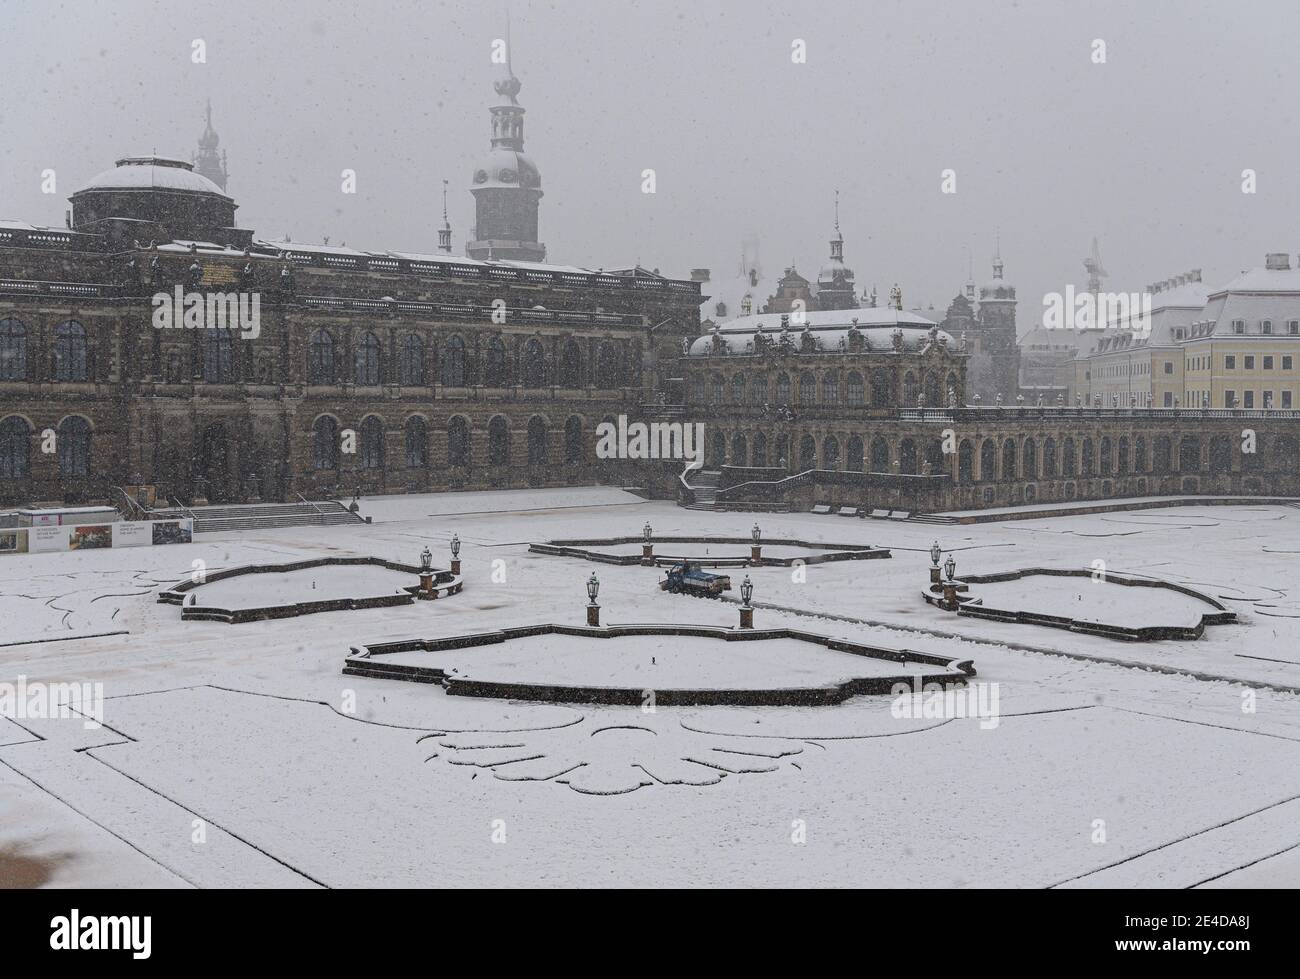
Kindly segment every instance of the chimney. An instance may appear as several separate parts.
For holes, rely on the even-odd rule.
[[[1266,255],[1265,269],[1269,270],[1290,270],[1289,253],[1270,253]]]
[[[710,269],[706,268],[697,268],[691,270],[690,277],[691,281],[701,283],[706,283],[710,281]]]

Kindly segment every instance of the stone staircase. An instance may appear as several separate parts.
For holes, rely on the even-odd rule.
[[[316,501],[312,502],[217,505],[188,508],[169,507],[150,511],[150,519],[161,520],[194,518],[194,533],[267,529],[296,526],[323,526],[365,523],[365,519],[337,501]]]
[[[939,525],[955,525],[959,522],[956,518],[941,514],[935,514],[913,513],[908,520],[909,523],[917,523]]]
[[[700,510],[714,510],[717,490],[721,475],[720,471],[710,471],[698,470],[687,481],[694,494],[694,502],[685,505],[685,509]]]

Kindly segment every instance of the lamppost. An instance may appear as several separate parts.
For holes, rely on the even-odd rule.
[[[454,534],[450,543],[450,547],[452,555],[451,572],[456,575],[461,574],[461,565],[459,555],[461,547],[461,543],[457,535]]]
[[[753,583],[747,574],[741,584],[740,589],[743,603],[739,610],[741,629],[753,629],[753,608],[751,602],[753,591]]]
[[[940,584],[941,580],[940,573],[940,559],[942,555],[942,549],[936,540],[930,547],[929,552],[932,562],[932,566],[930,569],[930,582],[932,586]]]
[[[759,525],[755,523],[751,531],[752,546],[751,547],[751,564],[757,566],[761,564],[761,531]]]
[[[432,554],[426,544],[420,555],[420,586],[421,598],[433,598],[433,587]]]
[[[644,526],[642,532],[643,540],[642,565],[654,565],[652,539],[653,531],[649,522],[647,521]]]
[[[589,602],[587,606],[587,625],[591,627],[600,627],[599,619],[600,607],[596,601],[598,595],[600,584],[594,570],[585,584],[589,598]]]
[[[956,586],[954,579],[956,567],[955,557],[950,553],[948,558],[944,565],[944,570],[947,576],[947,580],[943,585],[943,600],[946,608],[950,610],[957,610],[958,604]]]

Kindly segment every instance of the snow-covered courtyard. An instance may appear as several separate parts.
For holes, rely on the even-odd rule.
[[[1300,509],[1278,506],[1185,507],[948,527],[798,514],[759,514],[765,536],[888,547],[891,559],[730,570],[753,580],[756,627],[784,626],[877,646],[973,660],[979,674],[955,702],[981,703],[979,713],[881,694],[824,707],[631,707],[528,703],[449,695],[439,685],[342,675],[351,648],[388,641],[478,634],[508,626],[584,622],[588,575],[597,572],[602,623],[738,624],[737,588],[717,602],[660,591],[661,568],[601,565],[528,552],[532,541],[639,535],[647,520],[660,535],[748,536],[754,515],[689,511],[608,488],[362,499],[374,524],[199,536],[194,544],[0,557],[0,682],[103,684],[103,727],[87,727],[80,719],[0,718],[0,875],[55,886],[302,886],[469,885],[1296,886],[1300,868]],[[1094,568],[1188,585],[1226,604],[1239,622],[1209,627],[1199,641],[1123,642],[1050,628],[961,617],[923,602],[934,539],[957,559],[957,577],[1027,568]],[[794,643],[716,643],[664,637],[600,641],[551,634],[496,646],[399,656],[472,675],[643,687],[831,682],[860,658]],[[187,620],[156,594],[194,572],[333,556],[375,557],[414,565],[426,544],[445,568],[453,533],[462,540],[464,591],[454,599],[241,624]],[[979,593],[1045,612],[1131,622],[1189,619],[1197,604],[1173,593],[1072,579],[1043,579],[979,586]],[[348,567],[229,581],[230,600],[257,603],[268,591],[337,590],[347,577],[369,595],[415,582],[376,568]]]

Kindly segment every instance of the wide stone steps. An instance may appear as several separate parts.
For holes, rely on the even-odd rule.
[[[313,503],[220,505],[192,508],[167,508],[151,511],[151,519],[175,519],[194,518],[194,532],[199,533],[267,529],[298,526],[328,526],[361,523],[365,520],[337,501],[322,501]]]

